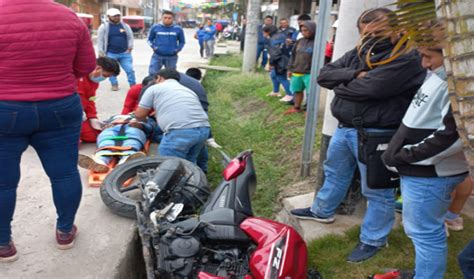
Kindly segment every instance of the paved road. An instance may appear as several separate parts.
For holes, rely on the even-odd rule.
[[[104,206],[100,198],[98,189],[87,187],[87,176],[85,171],[81,170],[81,175],[83,183],[83,197],[76,221],[79,229],[79,236],[75,248],[67,251],[60,251],[55,246],[55,223],[56,215],[52,200],[49,180],[45,174],[35,151],[30,148],[23,155],[21,167],[22,175],[18,191],[17,205],[13,223],[13,235],[19,254],[20,258],[17,262],[9,264],[0,264],[0,278],[113,278],[111,272],[118,266],[125,253],[126,243],[131,241],[133,236],[134,222],[114,215]],[[112,92],[108,81],[102,82],[97,95],[97,105],[100,119],[120,112],[128,87],[124,72],[119,77],[120,88],[119,92]],[[199,58],[199,51],[197,42],[193,37],[194,30],[185,30],[187,43],[180,55],[178,69],[183,70],[190,66],[206,62]],[[149,62],[152,52],[144,40],[136,40],[135,47],[133,52],[137,81],[139,82],[147,75]],[[79,151],[83,153],[92,153],[95,148],[93,144],[84,144]]]

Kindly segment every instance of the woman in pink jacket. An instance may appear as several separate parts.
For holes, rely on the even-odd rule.
[[[57,213],[56,239],[59,249],[72,248],[77,230],[74,220],[82,194],[82,188],[77,166],[79,136],[82,119],[82,109],[79,96],[75,92],[75,79],[94,71],[95,65],[95,56],[88,29],[71,10],[50,0],[0,0],[0,160],[0,262],[9,262],[18,259],[17,252],[11,238],[11,223],[16,203],[16,190],[20,177],[20,163],[21,155],[30,144],[35,149],[52,184],[53,198]]]

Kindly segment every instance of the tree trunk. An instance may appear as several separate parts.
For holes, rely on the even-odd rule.
[[[246,73],[255,71],[257,52],[257,45],[258,39],[257,28],[260,23],[260,14],[261,0],[249,0],[248,4],[247,15],[247,21],[245,39],[244,50],[242,72]]]
[[[455,117],[459,135],[464,145],[464,151],[469,167],[471,178],[474,178],[474,153],[473,149],[474,143],[474,6],[472,0],[460,0],[456,1],[448,0],[436,0],[437,10],[438,17],[447,19],[447,31],[448,39],[447,47],[444,48],[445,61],[445,65],[448,76],[449,95],[454,116]]]

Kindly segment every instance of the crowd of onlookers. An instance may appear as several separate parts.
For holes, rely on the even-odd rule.
[[[332,115],[338,120],[338,125],[330,140],[323,168],[324,182],[310,207],[293,209],[291,213],[294,217],[326,224],[335,222],[336,210],[343,200],[351,184],[355,169],[360,171],[361,192],[367,200],[367,209],[361,225],[359,242],[347,257],[347,261],[355,263],[368,260],[388,245],[390,232],[395,220],[396,189],[399,185],[402,193],[397,205],[402,212],[404,230],[415,246],[415,270],[397,271],[400,278],[444,278],[447,262],[447,228],[456,231],[463,230],[463,221],[459,214],[472,190],[471,181],[448,97],[447,76],[443,63],[443,44],[406,51],[396,58],[392,58],[392,52],[403,34],[396,32],[392,11],[386,8],[377,8],[364,11],[356,21],[360,37],[359,43],[341,57],[325,65],[316,76],[308,76],[311,58],[310,51],[316,26],[310,21],[299,22],[303,38],[296,41],[292,49],[287,71],[292,73],[291,86],[295,106],[290,112],[300,111],[300,99],[297,94],[303,91],[306,77],[317,81],[319,85],[335,91],[331,106]],[[458,257],[465,278],[473,278],[474,241]],[[279,33],[269,25],[263,27],[264,34],[270,38],[270,50]],[[426,22],[433,35],[443,29],[443,22]],[[270,66],[275,66],[270,54]],[[277,89],[269,95],[276,95]]]
[[[304,102],[305,98],[305,94],[309,88],[310,75],[311,71],[314,40],[316,29],[316,24],[312,21],[309,15],[304,14],[297,17],[298,29],[290,26],[288,19],[282,17],[276,25],[272,16],[266,16],[263,21],[263,24],[258,26],[257,61],[262,69],[269,71],[273,89],[267,96],[274,97],[279,97],[281,102],[293,106],[284,113],[289,114],[301,112],[305,110]],[[325,55],[327,62],[332,58],[333,40],[327,42]],[[284,90],[284,94],[281,94],[281,86]],[[241,48],[243,51],[243,44]]]
[[[158,141],[160,155],[176,156],[198,164],[203,171],[207,171],[207,145],[219,147],[212,138],[207,112],[208,104],[205,90],[200,83],[201,72],[194,68],[182,73],[176,71],[178,56],[185,43],[183,30],[174,23],[174,13],[165,11],[161,22],[151,28],[147,42],[153,50],[148,76],[138,85],[133,68],[133,35],[128,25],[122,22],[119,9],[107,10],[108,21],[99,27],[97,42],[98,56],[97,60],[88,30],[72,11],[51,1],[28,0],[31,9],[17,13],[23,3],[19,0],[2,4],[0,11],[0,27],[27,17],[35,26],[21,25],[6,29],[0,38],[0,85],[0,167],[3,171],[0,181],[0,262],[13,262],[19,257],[12,239],[11,224],[15,208],[16,192],[20,178],[20,162],[22,154],[30,144],[35,149],[51,182],[54,202],[58,217],[55,233],[58,249],[73,248],[77,234],[75,216],[81,200],[81,184],[77,164],[96,172],[109,172],[112,156],[117,156],[118,164],[145,155],[142,151],[146,141]],[[298,29],[290,27],[287,19],[281,19],[276,27],[271,16],[267,16],[259,29],[257,61],[261,56],[261,68],[269,67],[274,90],[268,96],[280,96],[280,85],[286,92],[281,101],[293,105],[284,114],[301,112],[310,79],[335,92],[330,111],[339,122],[329,144],[323,168],[325,180],[310,207],[292,209],[294,217],[327,224],[335,222],[335,212],[347,193],[356,169],[360,172],[362,194],[367,198],[367,208],[360,230],[359,242],[346,260],[355,263],[370,259],[386,246],[395,220],[396,188],[400,184],[402,199],[398,200],[402,213],[404,230],[415,246],[415,271],[400,272],[403,278],[444,278],[447,262],[447,228],[455,231],[464,229],[460,211],[473,189],[447,93],[447,74],[443,62],[443,45],[435,45],[405,52],[393,59],[392,52],[400,40],[400,34],[394,31],[389,9],[377,8],[364,11],[357,20],[357,29],[361,36],[359,43],[341,57],[331,62],[333,41],[326,46],[327,63],[316,76],[310,76],[316,25],[307,14],[298,17]],[[98,119],[94,100],[99,83],[109,78],[113,90],[119,90],[116,77],[120,72],[120,66],[126,71],[130,88],[122,110],[103,122]],[[213,58],[217,28],[209,18],[196,34],[201,46],[201,56]],[[458,257],[465,278],[473,278],[474,241]],[[97,142],[98,148],[94,155],[78,155],[80,140],[88,142]],[[435,32],[443,27],[443,22],[430,22],[429,27]],[[55,30],[51,32],[51,19],[55,19]],[[400,183],[393,183],[396,173]]]

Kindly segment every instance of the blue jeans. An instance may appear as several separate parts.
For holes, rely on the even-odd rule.
[[[209,158],[208,149],[205,143],[199,154],[197,158],[196,163],[201,170],[207,174],[208,168],[208,164]]]
[[[257,63],[259,58],[262,55],[261,67],[264,68],[266,65],[268,61],[268,51],[265,47],[265,45],[259,44],[258,43],[257,50]]]
[[[2,174],[0,178],[0,246],[9,243],[11,236],[11,226],[16,200],[16,191],[20,177],[20,162],[22,154],[30,144],[36,150],[45,171],[51,181],[54,203],[57,213],[57,229],[66,232],[71,231],[82,194],[82,185],[77,167],[79,138],[82,120],[82,108],[80,98],[76,93],[66,98],[48,101],[36,102],[26,102],[0,101],[0,167]],[[35,185],[24,185],[31,187],[34,192]]]
[[[126,73],[127,75],[129,85],[132,86],[136,84],[135,71],[134,73],[133,66],[133,59],[131,53],[127,52],[121,53],[114,53],[108,52],[106,56],[114,59],[118,61],[120,65]],[[118,81],[116,77],[112,76],[109,78],[112,85],[118,85]]]
[[[471,240],[470,242],[459,255],[458,260],[462,273],[463,271],[464,279],[470,279],[474,278],[474,240]]]
[[[163,66],[167,69],[176,69],[178,57],[177,55],[173,56],[160,56],[156,54],[153,54],[151,58],[149,69],[149,73],[150,75],[154,75],[160,71]]]
[[[159,146],[159,156],[173,156],[185,159],[195,164],[200,153],[204,146],[205,142],[208,138],[210,129],[209,127],[196,127],[198,128],[180,129],[171,130],[163,135],[162,139]]]
[[[451,202],[451,194],[455,187],[465,179],[466,175],[460,175],[449,177],[423,177],[401,176],[401,189],[403,200],[403,222],[405,232],[415,245],[415,278],[418,279],[424,278],[429,279],[443,278],[446,270],[447,254],[447,246],[444,219]]]
[[[122,153],[129,155],[137,152],[143,149],[147,138],[145,133],[143,130],[126,125],[125,130],[125,134],[128,138],[123,141],[122,146],[127,147],[131,147],[133,150],[122,151]],[[118,136],[122,125],[116,125],[102,131],[98,136],[97,141],[97,147],[101,148],[109,146],[117,146],[116,141],[111,138]],[[106,163],[108,163],[112,160],[113,156],[106,156],[110,153],[115,153],[111,150],[101,150],[96,153],[96,155],[102,156],[102,160]]]
[[[290,89],[290,83],[288,79],[287,78],[287,74],[277,74],[275,69],[273,68],[271,71],[270,75],[273,85],[273,92],[279,92],[280,86],[280,84],[282,84],[285,90],[286,95],[293,96],[293,94]]]
[[[350,186],[355,169],[358,165],[360,173],[362,194],[367,198],[368,203],[366,212],[361,226],[360,241],[365,244],[380,247],[385,245],[387,241],[387,237],[390,232],[394,222],[395,216],[394,206],[395,198],[395,189],[374,189],[368,188],[366,178],[366,165],[358,161],[358,147],[357,130],[353,128],[344,128],[338,127],[335,132],[330,141],[327,152],[327,158],[324,163],[324,170],[325,180],[323,185],[317,194],[312,206],[311,211],[321,217],[330,217],[334,215],[336,210],[344,198]],[[380,131],[380,129],[365,129],[368,131]]]

